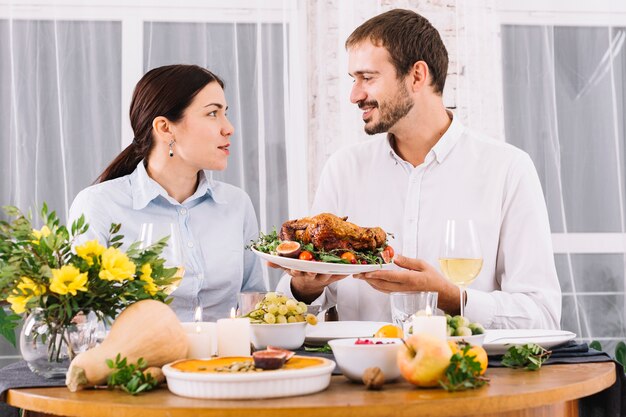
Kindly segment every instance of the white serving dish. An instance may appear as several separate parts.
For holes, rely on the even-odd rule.
[[[167,379],[168,389],[174,394],[185,397],[209,399],[256,399],[285,397],[309,394],[321,391],[328,387],[335,365],[333,361],[323,358],[318,358],[323,362],[319,365],[300,369],[282,369],[270,371],[242,373],[206,373],[184,372],[171,367],[175,362],[164,366],[163,371]]]
[[[470,345],[477,346],[483,346],[485,336],[484,332],[483,334],[480,334],[468,336],[448,336],[447,339],[449,341],[459,342],[463,341],[470,344]]]
[[[272,255],[250,248],[254,253],[266,261],[276,264],[284,268],[305,272],[309,272],[321,274],[347,275],[382,270],[392,270],[399,269],[394,263],[382,264],[346,264],[308,261],[281,256]]]
[[[342,373],[348,378],[356,382],[362,382],[362,375],[367,368],[374,367],[380,368],[385,377],[385,381],[392,381],[400,377],[400,370],[397,363],[398,352],[402,346],[402,339],[394,338],[370,338],[368,340],[385,342],[385,344],[374,344],[370,345],[362,344],[355,344],[357,338],[331,340],[328,342],[333,351],[333,354]]]
[[[538,329],[488,329],[486,333],[483,347],[489,355],[493,355],[504,354],[511,345],[521,345],[529,343],[534,343],[548,349],[573,339],[576,337],[576,334],[569,331],[560,330]]]
[[[269,345],[285,349],[292,350],[300,348],[303,344],[305,340],[307,322],[298,322],[296,323],[272,324],[251,324],[251,340],[255,349],[264,349]]]

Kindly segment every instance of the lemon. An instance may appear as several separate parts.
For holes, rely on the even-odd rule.
[[[374,335],[374,337],[383,338],[404,338],[403,330],[397,326],[389,324],[390,325],[385,325],[380,328]]]

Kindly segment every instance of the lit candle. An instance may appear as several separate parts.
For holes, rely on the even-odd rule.
[[[235,309],[231,309],[231,318],[225,319],[218,319],[217,324],[218,354],[220,357],[233,356],[250,356],[251,352],[250,347],[250,323],[248,318],[235,318]]]
[[[196,359],[201,358],[209,358],[216,354],[216,323],[202,322],[201,319],[202,311],[201,307],[197,307],[194,316],[195,322],[182,323],[184,329],[187,335],[189,347],[187,357]]]
[[[432,315],[432,311],[429,306],[427,306],[424,314],[415,313],[413,317],[412,324],[413,334],[422,333],[426,333],[444,340],[447,338],[446,325],[447,327],[445,316],[436,316]]]

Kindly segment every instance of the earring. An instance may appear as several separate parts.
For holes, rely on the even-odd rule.
[[[174,155],[173,148],[173,144],[176,142],[173,140],[171,140],[169,144],[169,157],[173,157]]]

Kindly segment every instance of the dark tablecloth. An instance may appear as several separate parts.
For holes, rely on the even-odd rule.
[[[594,395],[583,398],[579,401],[579,417],[626,417],[626,379],[623,368],[619,363],[615,363],[616,367],[616,383],[608,389]],[[18,417],[18,410],[4,403],[7,390],[14,388],[64,386],[64,379],[45,379],[31,372],[24,361],[22,361],[0,369],[0,417]],[[590,348],[585,344],[578,344],[574,342],[570,342],[552,349],[552,355],[544,365],[572,363],[606,362],[612,360],[608,354]],[[331,360],[335,357],[330,353],[308,352],[298,350],[297,354],[302,355],[323,357]],[[489,356],[489,367],[501,367],[501,356]],[[332,374],[338,375],[340,371],[336,368]],[[532,371],[519,370],[519,372],[530,372]]]

